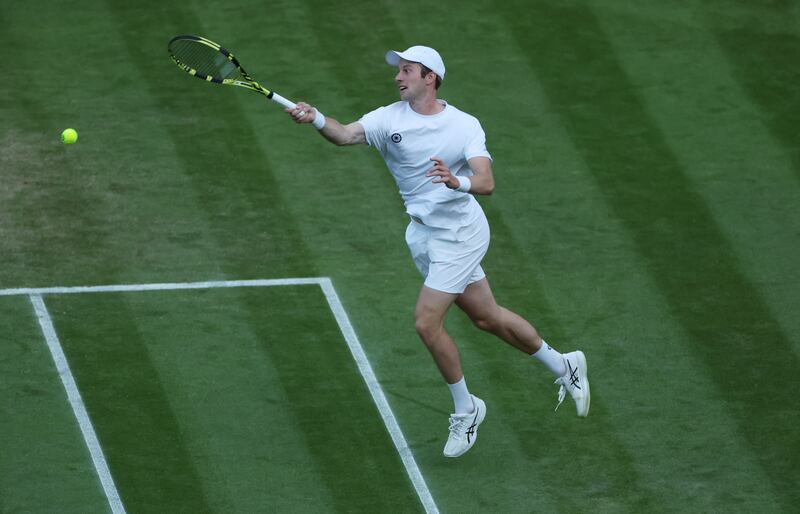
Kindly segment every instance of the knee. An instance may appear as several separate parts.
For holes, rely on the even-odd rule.
[[[430,339],[432,339],[436,331],[433,324],[426,320],[422,319],[418,319],[414,321],[414,327],[417,331],[417,335],[424,341],[427,343]]]
[[[476,318],[471,321],[477,327],[485,332],[495,332],[499,324],[496,318],[492,317],[485,317],[481,318]]]
[[[472,318],[472,323],[481,330],[497,335],[503,332],[504,328],[508,323],[508,316],[504,315],[508,312],[504,308],[496,305],[492,308],[486,309],[482,312]]]
[[[415,328],[418,335],[426,345],[432,343],[436,335],[441,328],[441,324],[430,318],[423,316],[415,316]]]

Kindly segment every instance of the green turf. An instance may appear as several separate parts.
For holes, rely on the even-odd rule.
[[[220,512],[285,511],[305,502],[318,502],[333,509],[386,510],[392,505],[411,510],[417,504],[404,475],[403,469],[318,286],[236,291],[130,293],[123,295],[68,296],[49,300],[66,352],[71,356],[90,412],[100,434],[109,434],[102,441],[123,496],[133,511],[165,510],[189,512]],[[102,305],[107,315],[96,324],[82,322]],[[173,493],[177,488],[184,492],[176,498]]]
[[[75,419],[65,398],[64,390],[60,382],[29,301],[26,297],[2,297],[0,301],[0,340],[3,346],[0,361],[0,430],[4,441],[0,465],[0,512],[72,512],[103,511],[107,504]]]
[[[618,512],[793,511],[800,500],[800,442],[796,401],[800,327],[798,105],[800,10],[793,2],[698,1],[621,3],[604,1],[422,2],[220,1],[54,4],[35,0],[23,8],[0,6],[0,45],[12,50],[0,100],[0,287],[331,276],[439,507],[444,512]],[[128,511],[420,511],[420,506],[318,288],[293,288],[45,297]],[[414,331],[410,314],[420,283],[402,239],[406,220],[392,180],[373,149],[331,147],[308,127],[295,127],[271,104],[253,93],[206,85],[180,72],[167,57],[166,42],[177,33],[202,33],[232,49],[254,76],[290,99],[307,99],[343,122],[396,99],[391,70],[381,62],[384,50],[428,43],[440,50],[449,69],[440,96],[481,119],[494,160],[497,192],[482,201],[494,238],[484,265],[499,301],[529,318],[559,350],[583,349],[589,361],[593,391],[591,416],[578,421],[567,403],[554,415],[555,389],[543,368],[471,327],[463,315],[453,312],[447,323],[460,345],[468,382],[490,411],[476,447],[457,461],[441,457],[450,398]],[[0,454],[0,511],[103,510],[101,490],[26,296],[0,299],[1,438],[13,444]],[[81,134],[77,145],[63,147],[58,134],[70,125]],[[351,406],[359,415],[339,416],[339,405]]]

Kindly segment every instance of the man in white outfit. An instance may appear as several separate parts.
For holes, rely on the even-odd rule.
[[[428,349],[451,392],[454,402],[454,412],[450,417],[449,436],[444,449],[444,456],[457,457],[471,448],[486,414],[485,402],[469,393],[462,370],[458,348],[444,328],[444,318],[453,302],[466,313],[478,328],[489,332],[543,363],[557,377],[559,406],[568,391],[575,402],[578,416],[588,416],[590,395],[585,356],[580,350],[562,355],[542,340],[534,327],[520,316],[497,304],[480,263],[488,248],[490,237],[489,224],[473,194],[490,195],[494,188],[491,156],[486,148],[483,129],[476,118],[437,98],[437,91],[445,75],[445,66],[438,52],[429,47],[414,46],[403,52],[387,51],[386,63],[399,69],[395,78],[401,101],[369,112],[356,122],[344,125],[303,102],[286,112],[298,123],[312,123],[326,139],[337,145],[369,144],[379,151],[395,179],[411,220],[406,231],[406,240],[413,259],[424,279],[414,312],[417,333]]]

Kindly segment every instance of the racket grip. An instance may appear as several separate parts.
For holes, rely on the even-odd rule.
[[[275,102],[278,103],[287,108],[294,109],[296,106],[296,104],[276,93],[272,92],[270,99]]]

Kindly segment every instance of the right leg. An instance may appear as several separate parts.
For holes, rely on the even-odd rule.
[[[439,249],[437,242],[440,235],[438,231],[412,221],[406,230],[406,242],[417,267],[428,285],[430,279],[435,284],[422,286],[414,311],[415,328],[420,338],[428,349],[435,363],[446,382],[453,398],[455,412],[449,418],[449,436],[443,452],[446,457],[457,457],[470,449],[476,440],[478,428],[485,418],[486,412],[485,402],[470,394],[463,375],[458,348],[444,327],[444,317],[458,295],[446,292],[461,290],[449,282],[452,278],[447,270],[441,270],[439,264],[432,266],[431,254]]]
[[[424,286],[420,292],[414,312],[415,327],[419,336],[430,352],[441,374],[448,384],[453,384],[461,380],[463,376],[458,349],[450,336],[444,328],[444,317],[449,308],[456,299],[457,295],[440,291]]]
[[[461,368],[459,352],[454,342],[444,328],[443,323],[446,312],[458,296],[423,286],[414,311],[415,325],[418,334],[430,352],[440,372],[447,383],[453,396],[456,413],[450,416],[449,436],[443,452],[446,457],[458,457],[470,449],[474,443],[477,436],[478,427],[485,418],[486,410],[485,403],[468,392]]]

